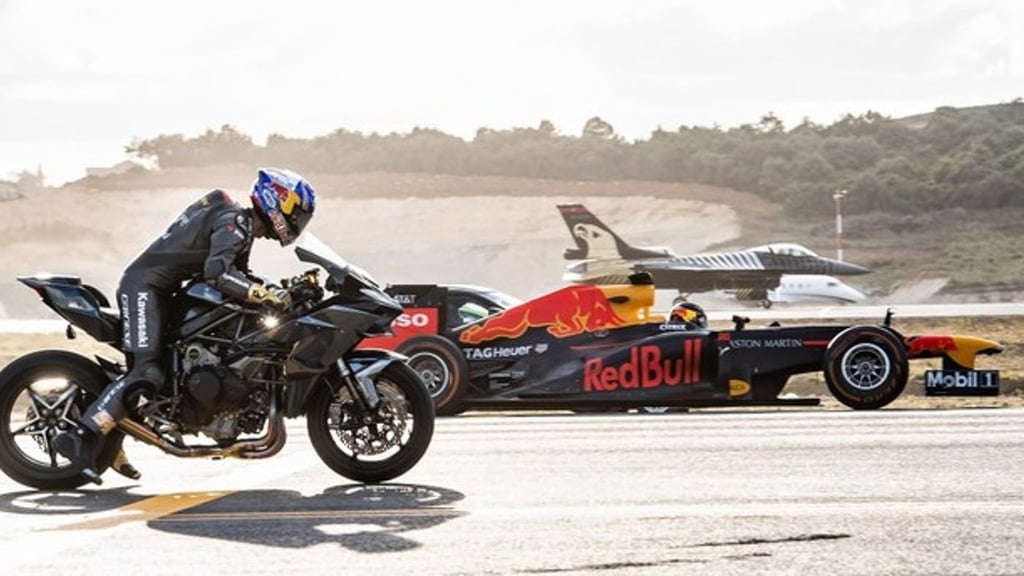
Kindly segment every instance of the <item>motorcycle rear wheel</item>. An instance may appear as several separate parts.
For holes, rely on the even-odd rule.
[[[61,350],[44,350],[25,355],[8,364],[0,373],[0,469],[15,481],[30,487],[46,490],[76,489],[90,481],[54,450],[51,442],[57,434],[75,427],[89,404],[97,398],[109,381],[98,365],[81,355]],[[107,436],[97,459],[97,472],[101,473],[110,467],[123,442],[123,433],[116,429]]]
[[[346,386],[335,392],[327,385],[320,386],[312,398],[307,416],[307,427],[312,445],[323,462],[337,473],[349,479],[368,484],[388,481],[403,474],[413,467],[424,455],[432,438],[435,417],[434,404],[426,387],[417,374],[404,364],[394,362],[373,379],[380,399],[378,407],[369,413],[365,412]]]

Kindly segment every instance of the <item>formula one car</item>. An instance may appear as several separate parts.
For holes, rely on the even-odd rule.
[[[943,368],[933,381],[965,385],[998,393],[998,371],[975,370],[975,356],[1001,352],[1000,343],[971,336],[936,335],[904,336],[891,326],[891,313],[878,325],[827,325],[749,328],[747,319],[736,316],[733,330],[717,331],[689,322],[676,322],[652,311],[655,288],[647,274],[633,275],[627,285],[571,285],[522,303],[497,291],[478,287],[423,285],[392,286],[387,290],[405,306],[406,313],[393,323],[393,335],[364,341],[364,346],[391,348],[407,356],[410,365],[430,387],[438,415],[453,415],[469,409],[569,409],[581,411],[651,407],[723,407],[745,405],[816,405],[817,398],[778,398],[791,375],[822,370],[830,393],[853,410],[884,408],[902,393],[908,380],[908,360],[923,358],[943,358]]]

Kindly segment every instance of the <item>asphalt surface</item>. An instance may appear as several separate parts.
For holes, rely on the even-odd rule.
[[[137,483],[107,472],[104,486],[63,493],[35,492],[0,477],[0,564],[5,574],[213,574],[528,574],[1020,574],[1024,569],[1024,409],[853,412],[806,410],[737,412],[708,411],[659,415],[468,415],[440,420],[431,449],[417,467],[393,483],[368,487],[349,482],[322,466],[306,440],[303,420],[291,422],[289,444],[280,455],[261,461],[180,460],[131,440],[125,446],[144,476]]]

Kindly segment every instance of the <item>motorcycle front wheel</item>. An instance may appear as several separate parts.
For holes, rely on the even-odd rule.
[[[405,364],[393,363],[380,372],[373,380],[380,400],[375,409],[366,410],[347,386],[331,387],[325,383],[314,392],[307,415],[307,427],[312,445],[323,462],[337,473],[349,479],[364,483],[380,483],[397,477],[411,469],[424,455],[432,438],[435,416],[433,401],[421,378]]]

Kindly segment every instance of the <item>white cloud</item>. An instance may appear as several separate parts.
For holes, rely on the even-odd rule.
[[[791,124],[806,115],[822,123],[870,108],[892,115],[926,111],[939,105],[966,105],[1008,100],[1021,95],[1024,29],[1017,1],[1001,0],[979,3],[968,0],[743,0],[527,1],[500,3],[454,0],[336,3],[301,0],[290,2],[140,2],[121,0],[98,2],[7,0],[0,7],[0,143],[59,143],[60,157],[38,158],[44,165],[84,163],[74,150],[163,133],[194,134],[228,122],[259,139],[272,131],[293,136],[321,135],[342,127],[367,132],[406,131],[419,124],[470,138],[478,127],[532,126],[547,118],[566,133],[577,133],[588,116],[601,115],[628,137],[645,137],[658,126],[740,124],[773,110]],[[7,156],[0,174],[21,168]]]

